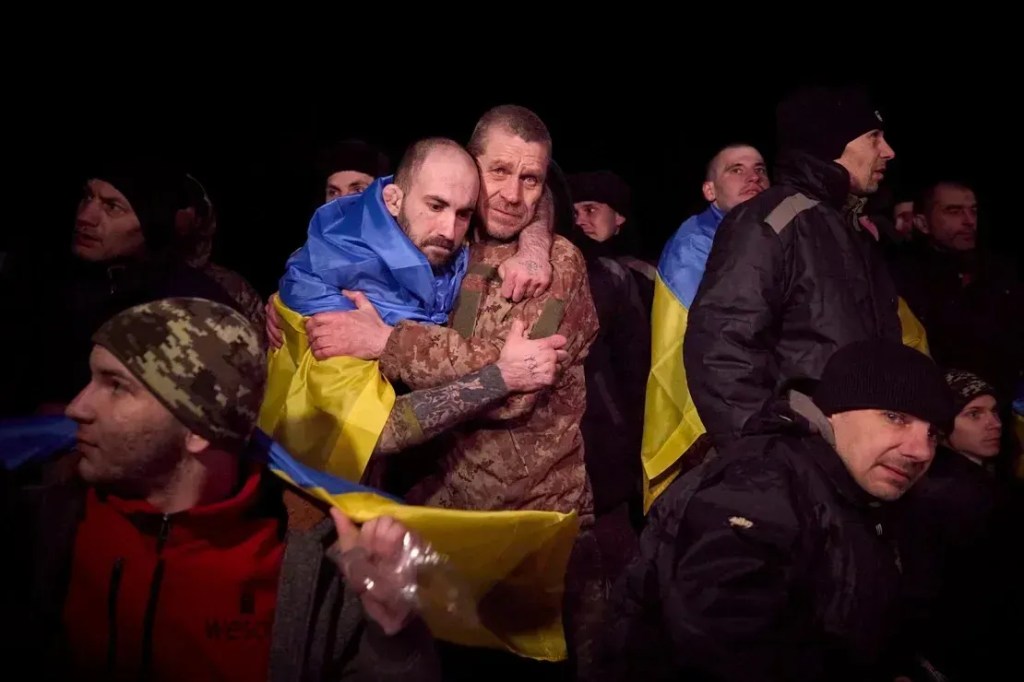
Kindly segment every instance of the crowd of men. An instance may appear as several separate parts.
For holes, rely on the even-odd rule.
[[[4,400],[0,458],[25,450],[24,439],[3,438],[29,419],[64,414],[78,424],[75,446],[4,471],[0,528],[11,554],[3,573],[4,649],[28,679],[72,675],[87,679],[460,680],[484,674],[582,680],[964,680],[1012,678],[1022,624],[1024,559],[1014,522],[1023,511],[1013,405],[1024,383],[1024,285],[1010,266],[977,246],[978,200],[974,187],[952,178],[933,179],[910,201],[876,201],[895,151],[885,137],[883,117],[860,88],[813,88],[792,93],[777,107],[778,156],[772,169],[751,144],[730,143],[708,160],[702,191],[708,207],[682,222],[655,265],[637,257],[631,187],[609,169],[566,175],[553,159],[556,142],[535,112],[510,104],[485,111],[464,145],[445,137],[420,140],[395,165],[370,145],[347,140],[322,155],[323,204],[311,218],[306,244],[282,261],[278,291],[263,298],[241,276],[210,261],[218,213],[200,181],[147,163],[98,168],[85,179],[66,265],[42,278],[16,258],[2,260],[6,319],[19,321],[17,386]],[[424,538],[387,515],[356,523],[250,454],[258,426],[308,466],[414,505],[475,512],[549,512],[576,516],[580,525],[566,562],[562,603],[566,662],[538,662],[435,638],[413,603],[358,575],[349,559],[356,553],[383,567]]]

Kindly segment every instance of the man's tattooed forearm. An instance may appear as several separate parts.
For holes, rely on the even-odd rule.
[[[489,365],[441,387],[416,391],[397,399],[375,449],[375,453],[388,454],[400,451],[426,441],[491,408],[510,394],[496,365]]]

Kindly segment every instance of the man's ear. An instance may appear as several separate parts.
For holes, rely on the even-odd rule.
[[[401,211],[402,204],[404,199],[404,194],[401,188],[392,183],[384,187],[383,192],[383,200],[388,211],[396,219]]]
[[[926,235],[930,234],[930,227],[927,218],[922,214],[915,214],[913,218],[913,228]]]
[[[713,182],[709,181],[705,181],[702,186],[702,192],[704,197],[709,203],[715,201],[717,197],[714,186]]]
[[[615,211],[615,224],[618,229],[626,222],[626,218],[619,213]]]
[[[197,455],[210,448],[211,444],[209,440],[190,431],[186,437],[185,445],[186,449],[190,454]]]

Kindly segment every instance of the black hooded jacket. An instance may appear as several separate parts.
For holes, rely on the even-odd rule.
[[[859,223],[856,207],[848,202],[849,176],[845,168],[800,152],[789,152],[779,160],[777,184],[729,212],[717,232],[701,283],[689,314],[684,346],[684,361],[691,394],[704,425],[719,449],[732,440],[786,381],[796,378],[818,378],[832,352],[849,343],[874,337],[901,340],[896,291],[880,254],[876,238]]]
[[[855,481],[834,449],[831,424],[806,396],[796,393],[772,403],[756,421],[757,434],[746,437],[680,479],[656,502],[641,540],[641,553],[615,587],[608,651],[614,679],[721,681],[892,680],[892,657],[898,647],[900,562],[890,523],[893,507],[870,496]]]

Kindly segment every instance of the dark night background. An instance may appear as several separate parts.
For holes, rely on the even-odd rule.
[[[681,78],[616,76],[613,88],[597,68],[588,78],[569,80],[564,73],[587,73],[588,61],[578,60],[529,86],[510,64],[510,77],[485,80],[374,76],[370,73],[338,76],[300,67],[265,73],[256,68],[176,69],[142,78],[105,80],[103,73],[67,74],[36,83],[36,94],[22,101],[14,114],[23,116],[13,141],[26,155],[27,177],[36,181],[25,222],[32,229],[7,231],[5,238],[24,248],[67,248],[79,189],[92,162],[126,149],[180,163],[207,185],[221,218],[214,260],[243,273],[264,293],[272,291],[289,253],[300,245],[323,182],[312,170],[316,150],[329,141],[356,136],[378,145],[396,162],[407,143],[427,135],[446,135],[465,142],[477,117],[489,106],[513,101],[536,110],[552,130],[556,160],[568,171],[612,168],[634,187],[635,221],[647,256],[656,257],[669,234],[702,204],[699,189],[706,160],[720,145],[737,140],[753,142],[773,161],[774,105],[786,90],[801,83],[860,82],[869,85],[886,119],[887,137],[898,155],[885,182],[913,186],[928,178],[945,175],[976,180],[982,206],[981,239],[1020,261],[1023,248],[1016,212],[1018,144],[1006,96],[994,89],[963,89],[962,80],[940,69],[920,69],[920,62],[901,67],[808,75],[805,70],[759,71],[734,87],[702,83],[696,70]]]

